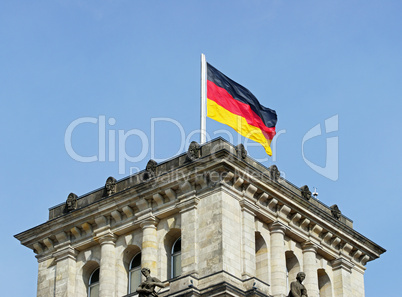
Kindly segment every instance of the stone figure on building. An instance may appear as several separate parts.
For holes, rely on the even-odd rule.
[[[339,208],[335,203],[334,205],[333,205],[330,207],[331,211],[332,214],[335,219],[340,220],[341,216],[341,212]]]
[[[247,151],[242,143],[240,143],[240,144],[236,146],[236,153],[238,157],[244,160],[245,158],[246,160],[247,155]]]
[[[192,141],[189,146],[187,153],[187,159],[193,161],[199,158],[200,158],[200,152],[201,148],[199,144],[195,141]]]
[[[300,188],[302,197],[307,200],[309,200],[310,199],[312,194],[307,185],[305,185]]]
[[[144,173],[143,178],[144,181],[152,178],[156,176],[156,174],[157,162],[151,159],[152,160],[149,160],[146,166],[146,168]]]
[[[140,284],[136,291],[139,293],[139,297],[158,297],[158,295],[156,291],[155,292],[155,287],[159,287],[161,288],[165,287],[169,285],[168,283],[166,284],[162,283],[158,278],[150,276],[150,269],[146,268],[141,268],[141,272],[144,276],[146,278],[145,281]]]
[[[72,193],[71,192],[68,196],[67,201],[66,199],[65,210],[67,212],[69,212],[73,210],[77,209],[77,198],[78,198],[76,194]]]
[[[305,287],[302,283],[304,281],[305,277],[306,276],[304,272],[299,272],[296,277],[296,281],[293,281],[290,285],[290,290],[288,296],[289,297],[308,297],[306,288]]]
[[[269,171],[271,179],[272,180],[277,182],[280,177],[280,173],[278,167],[275,165],[273,165],[269,167]]]
[[[106,182],[105,187],[106,194],[107,196],[111,196],[111,195],[115,194],[116,190],[116,182],[117,182],[115,178],[113,177],[109,177]]]

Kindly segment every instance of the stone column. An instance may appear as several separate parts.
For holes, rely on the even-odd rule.
[[[303,249],[303,271],[306,275],[306,278],[303,283],[307,290],[309,297],[319,297],[318,285],[317,262],[316,257],[317,249],[316,245],[311,242],[305,242],[302,247]]]
[[[334,295],[337,297],[347,297],[352,296],[351,279],[351,271],[353,264],[345,259],[341,257],[332,261],[333,273],[333,283]]]
[[[70,246],[71,245],[67,245],[57,250],[54,254],[55,259],[56,263],[55,294],[56,297],[75,297],[75,285],[76,265],[76,261],[77,251]]]
[[[144,267],[149,268],[154,276],[157,272],[157,234],[156,230],[157,220],[154,216],[150,216],[144,220],[141,224],[143,231],[143,235],[141,255],[141,261],[142,261],[141,265],[144,269]]]
[[[271,224],[270,229],[271,234],[270,238],[271,246],[271,294],[276,297],[277,296],[286,296],[286,264],[285,249],[284,238],[286,227],[281,223],[277,221]]]
[[[242,213],[242,256],[243,260],[242,271],[242,275],[243,279],[254,277],[256,272],[255,246],[255,226],[254,213],[252,210],[253,205],[247,200],[244,200],[240,202]]]
[[[116,270],[115,265],[116,262],[115,257],[115,246],[116,236],[109,230],[98,236],[101,248],[100,272],[99,289],[99,297],[115,297],[115,274]]]

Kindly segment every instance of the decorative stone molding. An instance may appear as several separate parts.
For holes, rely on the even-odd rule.
[[[271,233],[282,233],[280,234],[285,235],[286,227],[284,224],[278,221],[275,221],[269,225],[269,229]]]
[[[280,178],[280,173],[277,166],[275,165],[271,165],[273,166],[270,166],[268,170],[269,170],[269,173],[271,180],[276,181]]]
[[[183,213],[194,209],[198,207],[197,206],[200,200],[197,196],[192,196],[186,198],[180,199],[180,201],[177,205],[178,209],[180,209],[180,213]]]
[[[249,184],[246,189],[244,195],[246,196],[244,197],[250,198],[254,198],[254,194],[256,193],[257,189],[256,187],[251,184]]]
[[[354,265],[350,262],[344,258],[343,257],[335,259],[331,262],[333,269],[334,270],[343,269],[350,273],[351,273],[351,269],[352,269]]]
[[[334,235],[330,232],[326,232],[324,236],[323,237],[323,241],[328,244],[330,244],[330,241],[333,236]]]
[[[245,160],[247,156],[247,151],[242,143],[241,143],[236,146],[236,151],[237,157],[243,160]]]
[[[291,218],[291,222],[292,224],[297,226],[297,225],[301,218],[301,215],[299,213],[295,213]]]
[[[105,216],[100,215],[102,216],[98,216],[95,218],[95,222],[97,226],[97,228],[105,227],[108,223],[108,218]]]
[[[310,223],[310,220],[306,218],[303,220],[302,221],[300,225],[300,228],[308,231],[308,227]]]
[[[177,195],[175,191],[173,189],[169,188],[170,189],[165,190],[165,194],[169,200],[169,201],[173,201],[176,200]]]
[[[150,199],[146,199],[143,197],[139,197],[139,198],[136,202],[135,204],[136,206],[139,210],[141,212],[149,208],[150,207],[149,200]]]
[[[220,181],[220,178],[219,173],[215,172],[217,171],[214,171],[205,173],[204,174],[207,186],[210,188],[214,188]]]
[[[268,209],[275,213],[276,213],[276,207],[278,203],[278,200],[274,198],[272,198],[267,205]]]
[[[127,217],[128,218],[133,217],[134,215],[134,213],[133,209],[129,206],[124,206],[122,209],[124,213]]]
[[[159,193],[155,193],[157,194],[154,194],[152,198],[153,198],[153,201],[158,205],[156,206],[160,206],[163,205],[164,201],[163,196]]]
[[[353,259],[357,262],[359,262],[359,259],[362,254],[362,252],[363,251],[357,250],[352,254]]]
[[[105,244],[112,244],[114,245],[117,239],[117,237],[112,231],[108,230],[105,231],[100,233],[96,236],[95,240],[99,241],[99,242],[101,246]]]
[[[85,223],[81,225],[82,229],[85,231],[86,235],[88,235],[92,233],[93,232],[93,228],[92,228],[91,224],[87,223]]]
[[[227,172],[223,180],[225,183],[230,183],[233,179],[234,177],[234,173],[233,173],[229,171],[230,172]]]
[[[116,211],[111,212],[111,215],[116,222],[120,222],[122,220],[122,216],[119,211],[115,210]]]
[[[58,262],[67,259],[71,259],[75,261],[78,254],[78,251],[73,248],[69,245],[55,252],[53,255],[57,263]]]
[[[292,209],[285,205],[283,205],[279,207],[278,214],[279,216],[285,219],[287,219],[287,217],[291,210]]]
[[[342,240],[338,237],[337,237],[332,241],[331,246],[334,248],[338,248],[338,246],[341,241]]]
[[[180,184],[180,189],[182,194],[186,194],[192,192],[193,190],[193,188],[190,182],[186,181],[184,183]]]
[[[335,204],[330,207],[332,215],[335,219],[340,220],[341,216],[341,212],[336,204]]]
[[[38,254],[40,254],[44,252],[44,248],[42,244],[38,242],[33,244],[34,251]]]
[[[70,229],[70,231],[76,239],[80,238],[81,236],[81,232],[79,228],[75,227],[74,227]]]
[[[189,146],[187,153],[187,158],[189,161],[193,161],[199,158],[200,158],[201,154],[201,148],[199,144],[195,141],[192,141]]]
[[[59,245],[64,243],[68,241],[69,239],[68,234],[65,232],[60,232],[55,235]]]
[[[65,212],[70,212],[76,209],[77,209],[77,198],[78,198],[76,194],[72,193],[70,193],[66,201],[65,208]]]
[[[111,176],[106,180],[105,187],[105,192],[106,196],[110,196],[116,193],[116,182],[117,182],[115,178]]]
[[[241,187],[243,185],[244,181],[245,180],[240,177],[238,177],[235,182],[234,181],[233,187],[237,189]]]
[[[43,241],[43,242],[49,251],[50,250],[54,248],[54,244],[52,240],[49,238],[45,238]]]
[[[258,208],[257,207],[255,204],[246,199],[241,199],[239,202],[240,206],[242,211],[245,211],[249,213],[254,216]]]
[[[366,264],[370,259],[371,258],[367,255],[364,255],[361,260],[360,263],[365,266]]]
[[[146,228],[156,228],[157,225],[159,221],[157,218],[152,215],[151,215],[146,218],[144,218],[140,224],[141,228],[145,229]]]
[[[257,204],[260,204],[264,206],[267,206],[268,202],[269,195],[267,193],[263,192],[263,193],[259,195],[258,199],[256,201]]]
[[[343,254],[348,255],[349,255],[350,251],[351,252],[353,248],[353,246],[347,243],[344,243],[342,246],[341,251]]]
[[[311,196],[311,194],[312,194],[307,185],[305,185],[300,188],[301,192],[301,196],[306,200],[310,200]]]
[[[314,224],[314,226],[312,226],[310,232],[318,237],[319,237],[321,233],[323,230],[323,228],[317,224]]]
[[[303,253],[308,252],[312,252],[317,253],[317,247],[318,249],[317,245],[310,241],[307,241],[302,244],[302,249]]]

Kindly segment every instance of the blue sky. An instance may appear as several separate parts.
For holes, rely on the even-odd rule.
[[[262,162],[266,166],[276,164],[288,180],[299,186],[317,187],[320,200],[328,205],[337,204],[342,212],[354,221],[354,229],[388,250],[380,259],[368,263],[365,277],[366,297],[395,295],[399,274],[397,262],[401,243],[401,206],[401,125],[402,70],[401,1],[395,1],[82,1],[78,0],[32,1],[0,1],[0,50],[1,154],[0,179],[2,183],[0,218],[4,229],[0,256],[2,289],[4,296],[36,296],[37,263],[32,251],[20,245],[14,235],[46,221],[49,207],[64,202],[70,192],[82,195],[104,185],[108,175],[118,179],[130,174],[130,170],[143,169],[151,156],[163,160],[182,152],[181,137],[199,141],[199,136],[191,133],[199,128],[200,54],[205,53],[208,62],[253,92],[263,105],[276,110],[278,115],[277,131],[281,131],[274,148],[275,157]],[[74,151],[81,156],[96,156],[97,162],[78,162],[66,150],[65,135],[70,123],[83,118],[98,122],[81,124],[72,132],[71,143]],[[311,163],[324,168],[327,164],[327,142],[330,138],[338,141],[336,166],[331,168],[332,179],[312,168]],[[220,130],[229,131],[238,145],[238,137],[230,128],[208,119],[207,131],[213,137],[231,138]],[[106,145],[104,162],[99,154],[99,124],[105,117]],[[338,129],[325,134],[325,120],[337,115]],[[254,159],[265,159],[262,146],[250,146],[248,152]],[[323,134],[303,142],[305,135],[318,124]],[[119,150],[137,158],[136,162],[119,161]],[[116,141],[110,140],[109,133],[116,135]],[[173,119],[177,124],[160,118]]]

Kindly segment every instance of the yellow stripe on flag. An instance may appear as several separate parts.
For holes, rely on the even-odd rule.
[[[259,143],[264,147],[268,155],[272,156],[272,152],[270,146],[271,140],[266,138],[260,129],[254,126],[248,124],[245,118],[230,112],[213,101],[214,100],[207,99],[207,116],[210,118],[227,125],[243,136]]]

